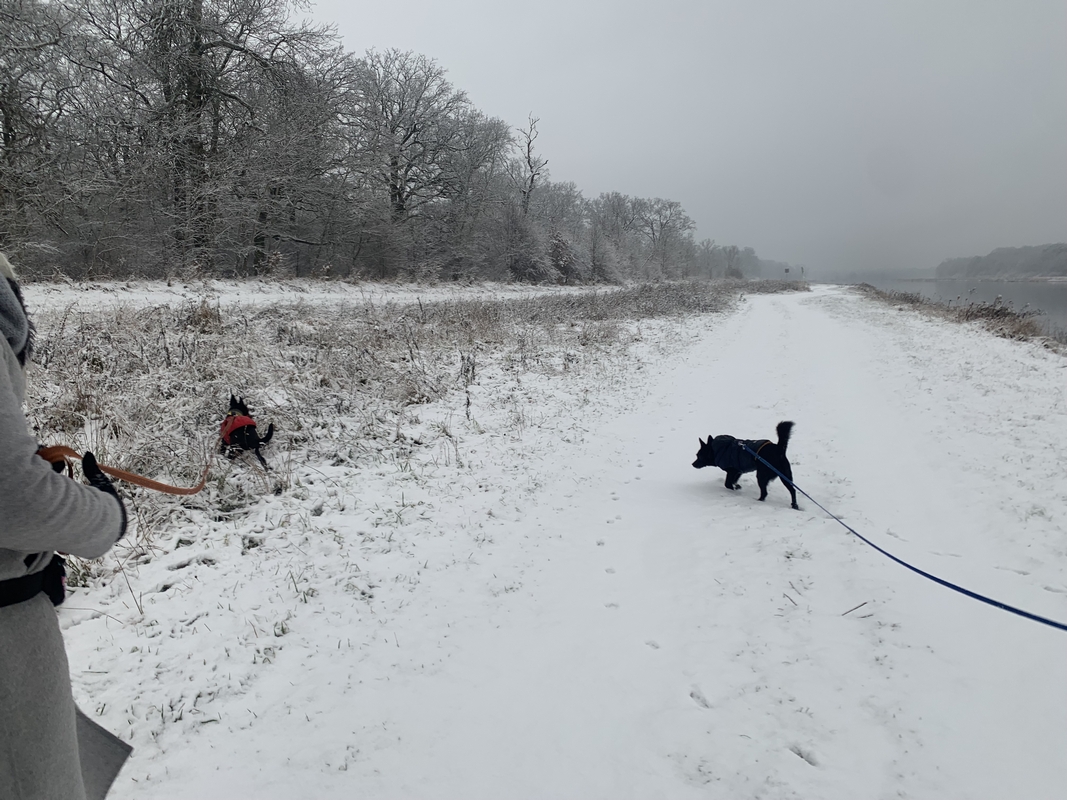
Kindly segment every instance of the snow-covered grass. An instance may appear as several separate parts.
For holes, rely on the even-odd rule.
[[[237,304],[247,308],[298,302],[321,304],[381,302],[412,302],[434,300],[453,300],[459,295],[466,299],[494,300],[538,296],[551,296],[588,291],[587,287],[573,286],[487,283],[458,286],[451,284],[428,284],[332,281],[309,279],[276,280],[272,279],[179,281],[130,280],[126,281],[74,281],[63,279],[34,282],[31,287],[38,311],[55,311],[71,307],[93,311],[121,305],[144,307],[160,305],[174,306],[209,298],[223,305]]]
[[[637,332],[631,325],[656,317],[723,311],[738,295],[737,285],[696,282],[586,291],[551,292],[533,287],[523,293],[511,287],[485,287],[424,301],[405,287],[378,287],[357,299],[349,284],[324,284],[342,289],[338,295],[321,295],[319,302],[293,298],[292,285],[280,284],[273,295],[260,283],[251,304],[230,293],[182,294],[179,303],[160,303],[174,288],[148,284],[126,297],[121,283],[94,288],[124,300],[86,305],[80,291],[68,292],[63,304],[54,285],[46,284],[30,393],[31,420],[41,440],[94,451],[102,462],[178,484],[193,485],[217,446],[215,431],[231,390],[251,402],[259,418],[283,431],[273,448],[282,469],[248,480],[224,466],[207,490],[192,501],[175,501],[154,493],[136,492],[138,546],[150,548],[157,532],[198,510],[217,518],[240,516],[264,492],[290,489],[292,462],[357,466],[375,462],[409,463],[415,448],[436,447],[446,461],[463,459],[439,442],[453,439],[450,420],[423,426],[418,408],[461,392],[465,396],[464,417],[472,423],[471,409],[483,372],[559,377],[603,358],[616,359]],[[308,282],[303,288],[313,297],[325,287]],[[78,564],[74,584],[81,583],[86,571]]]
[[[1067,344],[1067,330],[1062,329],[1042,318],[1042,312],[1027,308],[1015,309],[1010,301],[1006,302],[999,297],[992,302],[972,301],[954,303],[931,299],[918,293],[879,289],[868,284],[859,284],[857,289],[870,296],[899,307],[907,307],[932,315],[963,323],[977,322],[997,335],[1018,340],[1040,340],[1052,347]]]
[[[94,568],[61,611],[80,705],[137,748],[113,792],[119,798],[284,797],[1059,797],[1065,781],[1067,636],[946,592],[887,562],[804,501],[796,513],[778,484],[761,505],[750,475],[740,493],[727,492],[720,472],[690,468],[699,435],[771,436],[779,419],[797,420],[790,456],[798,483],[859,530],[924,568],[1037,613],[1067,620],[1067,456],[1063,449],[1067,359],[1041,347],[883,306],[841,289],[767,296],[697,286],[541,297],[280,300],[105,304],[78,312],[57,296],[40,316],[42,369],[33,374],[33,409],[44,439],[104,449],[111,461],[174,481],[193,480],[231,388],[247,394],[261,422],[278,424],[269,481],[244,462],[220,464],[207,491],[191,502],[135,494],[141,533]]]

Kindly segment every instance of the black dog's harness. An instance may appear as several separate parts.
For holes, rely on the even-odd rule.
[[[716,466],[723,470],[744,473],[756,470],[756,460],[752,455],[753,451],[758,452],[771,443],[770,440],[740,440],[727,437],[731,441],[725,446],[713,451]]]
[[[220,437],[225,445],[231,446],[231,436],[235,430],[245,427],[251,427],[255,428],[257,424],[253,418],[247,414],[243,414],[237,411],[231,410],[220,425]]]

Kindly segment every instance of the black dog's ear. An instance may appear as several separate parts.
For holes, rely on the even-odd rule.
[[[701,440],[698,436],[698,440],[701,447],[703,447],[705,446],[705,442],[702,438]]]
[[[237,406],[237,399],[231,391],[229,404],[231,409],[235,409]]]

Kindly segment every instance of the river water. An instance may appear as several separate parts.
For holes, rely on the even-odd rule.
[[[940,280],[902,279],[882,278],[869,280],[872,285],[884,290],[919,294],[930,299],[951,303],[990,302],[999,297],[1010,304],[1014,310],[1031,309],[1041,312],[1039,320],[1050,333],[1055,330],[1067,331],[1067,281]]]

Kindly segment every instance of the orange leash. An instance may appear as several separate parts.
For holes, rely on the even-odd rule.
[[[213,454],[205,467],[201,480],[196,486],[190,488],[176,487],[144,477],[128,471],[103,465],[98,465],[101,471],[109,476],[153,490],[174,495],[192,495],[198,493],[205,487],[208,474],[214,459]],[[64,462],[69,476],[73,475],[72,459],[81,460],[83,456],[69,447],[58,445],[40,448],[36,453],[51,463]]]

